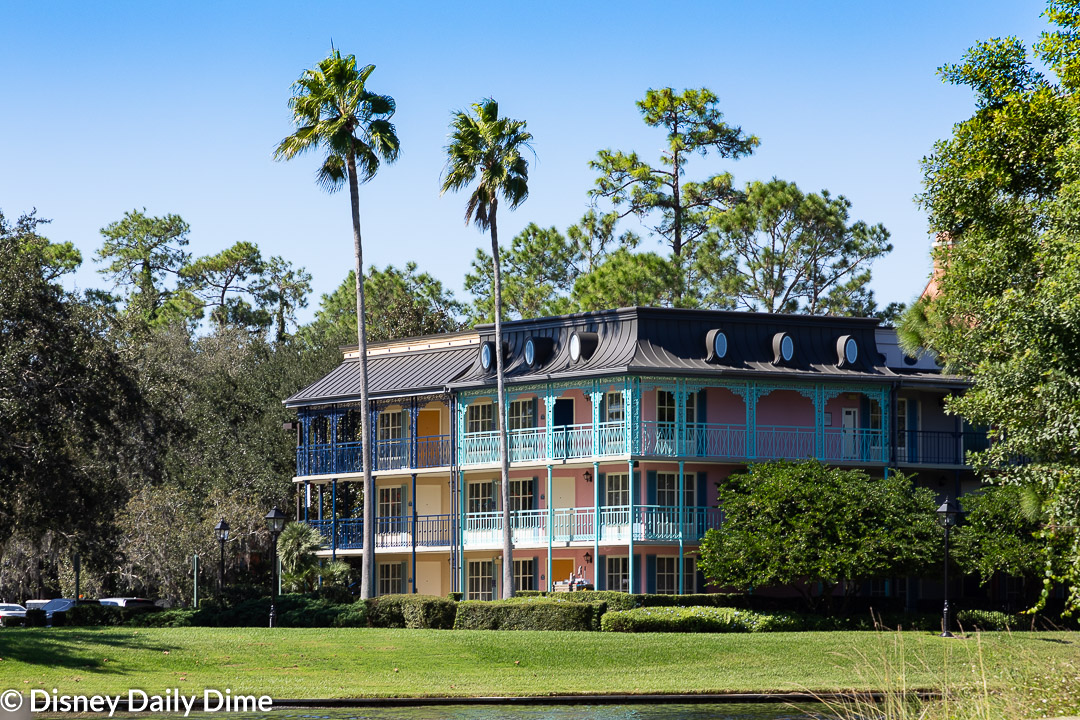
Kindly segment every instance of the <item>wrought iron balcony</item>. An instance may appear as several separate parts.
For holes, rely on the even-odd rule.
[[[399,470],[432,468],[449,466],[451,462],[452,438],[448,435],[387,440],[377,441],[374,446],[373,471],[380,472]],[[362,472],[362,447],[360,442],[337,442],[302,446],[297,448],[296,463],[296,476],[341,474]]]

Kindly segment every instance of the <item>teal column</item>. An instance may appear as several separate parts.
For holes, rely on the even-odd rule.
[[[677,570],[678,576],[678,595],[685,595],[684,561],[684,539],[685,517],[684,466],[684,461],[680,459],[678,465],[678,481],[677,485],[678,499],[678,531],[679,557]]]
[[[597,390],[597,384],[595,380],[592,383],[592,389],[590,393],[592,425],[592,456],[600,456],[600,435],[599,431],[600,415],[600,405],[603,394]]]
[[[892,457],[891,452],[891,415],[892,411],[891,402],[891,391],[886,388],[881,388],[880,393],[881,436],[882,460],[887,465]]]
[[[545,415],[545,456],[548,460],[554,458],[553,413],[553,409],[556,399],[549,384],[546,388],[544,399]]]
[[[460,584],[463,599],[467,599],[467,579],[466,577],[467,565],[464,554],[465,541],[464,540],[466,527],[465,522],[466,496],[465,473],[463,470],[459,472],[459,526],[460,530],[459,535],[459,548],[460,566],[459,570]]]
[[[332,479],[332,496],[331,511],[332,541],[331,545],[332,555],[332,559],[336,560],[337,534],[336,529],[337,525],[336,506],[336,487],[337,483],[336,479]]]
[[[546,483],[547,524],[547,580],[548,592],[553,592],[552,571],[553,526],[552,485],[552,466],[547,464]]]
[[[757,387],[752,383],[747,383],[745,400],[746,406],[746,455],[748,459],[756,459],[756,419]]]
[[[635,497],[636,484],[634,480],[634,474],[633,461],[628,461],[628,477],[630,493],[629,518],[628,572],[629,580],[629,593],[637,593],[636,582],[634,562]]]
[[[675,434],[676,446],[676,454],[679,458],[685,454],[685,444],[686,430],[685,417],[686,399],[684,393],[684,384],[682,380],[676,380],[673,391],[676,407]]]
[[[595,589],[599,589],[599,541],[601,529],[600,525],[599,494],[599,463],[594,461],[593,466],[594,506],[594,523],[593,527],[594,533],[593,561],[594,567],[594,575],[593,584]]]

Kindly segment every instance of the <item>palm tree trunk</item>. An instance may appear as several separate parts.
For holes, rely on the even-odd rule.
[[[504,362],[503,339],[501,324],[501,273],[496,216],[497,208],[497,199],[493,198],[489,210],[493,262],[494,288],[495,347],[496,361],[499,442],[501,465],[501,488],[503,539],[502,598],[513,597],[514,589],[513,552],[510,503],[508,435],[508,423],[504,376]]]
[[[355,266],[358,352],[359,356],[361,409],[361,458],[363,474],[363,534],[361,588],[361,597],[365,599],[372,597],[374,578],[375,515],[375,494],[371,460],[372,456],[370,424],[366,342],[364,281],[357,173],[355,158],[351,153],[347,159],[353,231]]]

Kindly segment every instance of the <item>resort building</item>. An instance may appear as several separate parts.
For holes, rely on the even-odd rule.
[[[695,555],[706,529],[721,527],[715,482],[757,460],[812,458],[881,475],[898,468],[942,495],[956,496],[975,484],[964,454],[985,445],[985,437],[943,412],[943,398],[966,387],[962,379],[943,375],[931,359],[904,356],[892,331],[869,319],[630,307],[600,312],[504,323],[514,574],[517,590],[557,588],[575,575],[599,589],[668,593],[707,592]],[[463,594],[469,600],[500,596],[502,519],[496,401],[494,327],[488,324],[469,331],[376,344],[369,347],[370,437],[376,492],[376,593]],[[326,556],[359,560],[363,539],[359,368],[355,348],[332,373],[284,401],[298,413],[297,517],[322,531]],[[874,583],[867,592],[895,598],[918,591],[899,578]]]

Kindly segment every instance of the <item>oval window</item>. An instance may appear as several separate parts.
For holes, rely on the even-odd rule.
[[[576,333],[571,336],[570,343],[570,355],[572,360],[576,362],[580,359],[581,351],[581,344],[579,336]]]
[[[781,341],[781,356],[784,362],[790,362],[793,356],[794,347],[792,338],[785,334]]]
[[[492,366],[493,352],[491,343],[484,343],[481,348],[481,352],[480,356],[482,368],[486,371],[490,370]]]
[[[726,336],[723,332],[717,332],[714,338],[713,347],[715,354],[717,358],[724,358],[726,355],[728,347],[728,342]]]
[[[854,338],[848,338],[844,347],[844,354],[846,362],[850,365],[855,363],[858,357],[858,345]]]
[[[531,338],[526,341],[524,352],[525,361],[528,365],[532,366],[535,360],[536,354],[535,344],[532,338]]]

